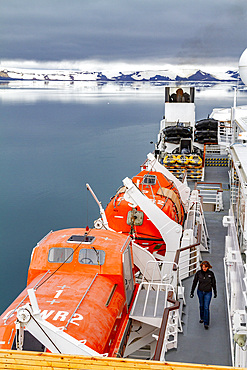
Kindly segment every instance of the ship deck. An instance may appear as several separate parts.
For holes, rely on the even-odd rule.
[[[206,219],[210,240],[210,253],[202,253],[203,260],[209,260],[216,277],[218,295],[216,299],[212,298],[210,309],[210,325],[209,330],[205,330],[203,324],[199,324],[199,305],[196,293],[193,299],[189,298],[193,277],[188,278],[184,281],[186,305],[183,310],[184,314],[182,318],[183,322],[183,333],[179,333],[178,344],[178,348],[170,350],[166,354],[166,361],[177,362],[198,363],[211,365],[232,366],[231,357],[226,298],[224,272],[223,260],[225,248],[225,237],[227,229],[223,227],[222,222],[223,216],[228,214],[230,196],[228,188],[228,167],[206,167],[205,182],[221,182],[223,186],[223,197],[224,211],[218,212],[205,212]]]
[[[103,358],[79,356],[80,355],[65,355],[50,353],[45,353],[21,351],[0,350],[0,369],[31,370],[49,370],[53,369],[60,370],[58,369],[93,370],[134,370],[132,369],[141,370],[201,370],[232,370],[236,369],[241,370],[241,368],[223,367],[197,364],[172,363],[146,360],[115,358],[103,357]]]

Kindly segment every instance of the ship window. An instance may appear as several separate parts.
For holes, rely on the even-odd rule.
[[[99,265],[103,265],[105,261],[105,251],[101,250],[97,250],[94,248],[90,249],[81,249],[79,253],[79,263],[84,264]]]
[[[48,260],[49,262],[56,263],[62,263],[66,261],[66,263],[72,262],[73,257],[72,252],[73,254],[73,249],[71,248],[51,248],[49,251]]]
[[[74,243],[91,244],[95,239],[95,237],[94,236],[82,235],[73,235],[66,241],[69,242]]]
[[[145,175],[143,179],[143,184],[148,185],[155,185],[156,183],[156,176],[154,175]]]

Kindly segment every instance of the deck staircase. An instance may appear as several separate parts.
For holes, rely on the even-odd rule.
[[[143,272],[143,277],[141,281],[129,316],[132,321],[132,331],[129,337],[124,356],[134,358],[138,355],[139,358],[152,358],[154,353],[161,328],[164,322],[164,318],[169,310],[163,345],[164,354],[168,349],[177,348],[178,338],[178,333],[182,331],[182,326],[181,319],[184,300],[183,291],[180,280],[178,282],[178,271],[172,272],[174,263],[162,261],[149,260]],[[173,302],[177,303],[176,308]]]
[[[139,321],[156,327],[160,327],[165,307],[167,306],[167,299],[169,291],[174,291],[173,287],[169,284],[155,283],[146,283],[144,282],[140,284],[134,304],[130,314],[131,318]]]

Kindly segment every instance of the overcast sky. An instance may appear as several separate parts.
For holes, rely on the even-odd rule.
[[[17,60],[31,60],[41,62],[47,61],[51,62],[68,61],[73,65],[72,61],[81,61],[96,60],[100,62],[124,62],[132,64],[146,64],[153,65],[165,63],[184,64],[204,64],[220,62],[237,66],[240,55],[247,46],[247,0],[69,0],[0,0],[0,60],[2,64],[12,60],[18,66]]]

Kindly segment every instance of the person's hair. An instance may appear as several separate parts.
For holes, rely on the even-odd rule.
[[[208,261],[203,261],[202,263],[201,261],[200,267],[202,268],[203,265],[209,268],[209,269],[212,268],[212,267]]]

